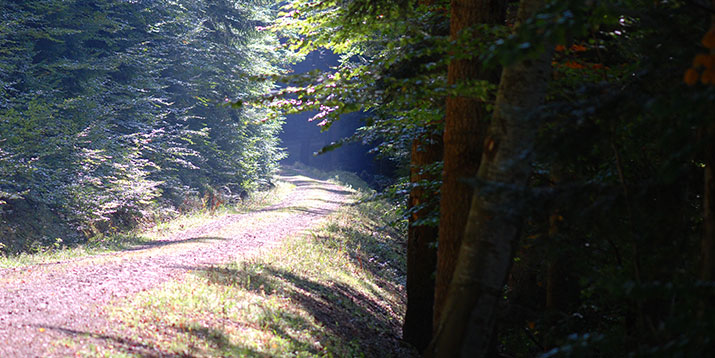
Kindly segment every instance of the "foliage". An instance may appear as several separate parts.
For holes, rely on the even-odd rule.
[[[292,1],[285,5],[273,29],[286,38],[285,47],[301,55],[322,47],[341,55],[341,64],[325,73],[316,72],[291,76],[282,76],[280,80],[292,84],[261,99],[264,105],[292,113],[310,111],[318,112],[312,119],[326,130],[344,114],[359,111],[369,114],[364,124],[351,139],[374,143],[376,152],[405,161],[409,154],[409,145],[415,137],[427,134],[425,124],[434,123],[438,132],[442,111],[439,105],[449,92],[446,88],[446,62],[442,57],[448,48],[446,37],[446,18],[442,15],[443,3],[429,7],[385,2],[350,1],[339,5],[329,2]],[[342,144],[338,142],[325,150],[330,150]]]
[[[535,23],[529,32],[552,37],[556,48],[548,101],[534,116],[545,118],[547,124],[540,133],[540,146],[535,153],[532,197],[525,201],[533,211],[526,224],[520,251],[506,295],[513,309],[521,312],[504,323],[501,337],[505,350],[525,356],[702,356],[712,349],[712,328],[707,317],[713,314],[711,307],[698,309],[701,301],[713,293],[710,282],[698,282],[702,184],[701,152],[703,144],[697,131],[712,120],[711,105],[715,99],[712,87],[686,87],[681,76],[698,50],[697,44],[711,24],[697,7],[680,2],[623,1],[606,3],[560,3],[538,19],[563,18],[564,10],[570,11],[573,19],[553,28]],[[530,37],[513,37],[516,49]]]
[[[249,108],[234,110],[219,106],[227,97],[242,93],[263,93],[271,88],[271,82],[248,82],[250,75],[276,73],[281,53],[274,50],[278,43],[275,35],[258,30],[274,16],[269,3],[261,1],[193,1],[123,2],[99,0],[95,1],[2,1],[3,22],[0,28],[0,178],[0,204],[5,212],[1,226],[24,225],[15,204],[21,200],[45,207],[88,236],[113,228],[131,225],[155,207],[158,201],[179,206],[186,196],[202,194],[210,187],[227,187],[234,192],[255,188],[259,180],[271,174],[281,156],[276,137],[281,121],[260,122],[269,115],[265,109]],[[27,238],[11,244],[11,251],[24,248]]]
[[[406,158],[411,140],[441,132],[442,102],[449,95],[466,95],[481,98],[489,109],[495,89],[483,83],[458,83],[453,87],[446,86],[445,67],[450,60],[476,56],[488,66],[500,66],[535,57],[544,50],[535,44],[547,43],[557,48],[546,103],[531,115],[545,120],[535,152],[525,154],[533,168],[530,191],[512,205],[531,209],[523,228],[522,244],[506,290],[505,310],[498,333],[503,353],[524,356],[702,356],[712,348],[711,306],[702,302],[713,295],[711,282],[697,281],[702,218],[703,129],[712,122],[713,86],[709,86],[712,34],[705,4],[694,1],[554,1],[512,35],[513,7],[504,26],[473,26],[451,43],[445,37],[446,3],[427,6],[421,2],[392,7],[386,2],[313,2],[298,0],[288,3],[278,26],[292,41],[288,46],[299,53],[323,46],[344,55],[342,64],[331,72],[296,78],[293,86],[266,98],[266,102],[291,111],[317,110],[320,124],[327,128],[343,113],[367,109],[373,117],[357,135],[376,142],[384,154]],[[433,188],[438,182],[404,184],[391,190],[398,197],[408,194],[412,184]],[[477,182],[478,189],[501,195],[508,189]]]
[[[287,2],[272,29],[286,39],[283,46],[300,56],[320,48],[326,48],[342,56],[340,64],[328,71],[279,76],[278,81],[289,85],[268,95],[246,101],[277,109],[285,113],[314,112],[310,120],[326,131],[344,115],[353,112],[361,112],[365,115],[363,125],[351,135],[326,146],[321,152],[327,152],[350,142],[361,141],[373,146],[372,152],[397,164],[399,178],[377,195],[404,204],[404,193],[412,187],[423,187],[434,200],[440,180],[424,181],[406,184],[409,173],[411,146],[414,140],[434,137],[442,132],[443,103],[449,94],[474,95],[484,98],[492,98],[495,88],[486,83],[466,84],[450,87],[446,85],[447,52],[464,44],[453,44],[448,41],[448,20],[446,16],[447,1],[428,2],[376,2],[357,0],[338,3],[330,2],[315,2],[298,0]],[[436,224],[433,212],[430,217],[416,224]],[[419,170],[439,172],[441,163],[437,163],[432,167]],[[403,212],[405,218],[422,208],[415,207]]]

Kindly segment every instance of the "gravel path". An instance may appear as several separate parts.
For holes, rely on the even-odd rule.
[[[103,322],[99,308],[112,299],[124,297],[152,288],[167,280],[180,278],[188,271],[200,266],[220,264],[259,253],[260,249],[268,247],[314,226],[325,216],[350,201],[351,192],[340,186],[302,176],[296,175],[278,178],[297,186],[282,203],[255,212],[226,216],[199,227],[190,229],[132,250],[58,263],[0,270],[0,357],[34,357],[65,356],[68,352],[59,352],[49,346],[52,341],[96,330]]]

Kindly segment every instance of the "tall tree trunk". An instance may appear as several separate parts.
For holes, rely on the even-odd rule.
[[[439,357],[484,357],[488,349],[495,321],[496,306],[503,293],[503,289],[513,258],[522,221],[520,196],[526,188],[530,170],[528,155],[532,150],[537,124],[529,115],[543,101],[550,72],[551,46],[546,46],[547,50],[537,59],[522,61],[503,70],[494,112],[485,143],[477,180],[498,185],[501,189],[495,194],[483,195],[477,190],[473,198],[468,221],[444,311],[432,345],[428,349],[428,355]],[[521,0],[517,21],[522,22],[536,13],[544,4],[545,0]]]
[[[426,188],[419,182],[426,181],[437,181],[441,179],[439,173],[435,173],[436,168],[427,168],[441,162],[443,154],[443,123],[430,123],[425,126],[426,132],[423,136],[419,136],[412,142],[410,169],[410,184],[413,185],[410,192],[408,205],[410,209],[420,206],[424,206],[409,217],[407,257],[407,307],[403,329],[403,339],[412,344],[420,351],[424,350],[432,338],[435,273],[437,262],[437,252],[436,248],[438,231],[437,225],[414,225],[420,220],[424,219],[429,215],[438,215],[439,205],[438,188]],[[436,36],[444,36],[441,24],[447,21],[446,14],[430,9],[431,15],[435,23],[428,27],[430,34]],[[433,0],[419,0],[419,4],[429,8],[433,7]],[[428,57],[419,60],[423,63],[435,60]],[[433,100],[435,106],[444,106],[437,100]],[[444,71],[443,67],[435,71]]]
[[[441,189],[438,258],[435,292],[434,319],[438,322],[455,266],[466,222],[473,189],[460,180],[473,177],[479,168],[487,115],[484,103],[478,99],[465,97],[449,97],[446,102],[446,109],[444,139],[444,158],[443,183]],[[450,20],[450,38],[455,41],[462,31],[478,24],[502,24],[505,18],[506,0],[451,0]],[[499,70],[484,71],[476,58],[451,61],[448,67],[448,84],[453,85],[461,82],[480,79],[498,81]]]
[[[711,281],[715,280],[715,122],[706,124],[704,139],[705,143],[704,164],[705,164],[704,173],[704,199],[703,208],[704,212],[703,235],[701,242],[701,269],[700,278],[705,281]],[[711,32],[715,27],[715,13],[711,17]],[[715,9],[715,0],[711,0],[712,8]],[[715,47],[709,52],[715,56]],[[713,302],[706,302],[710,304]]]
[[[409,217],[407,263],[407,309],[403,326],[403,339],[412,344],[421,352],[428,344],[432,337],[434,292],[434,276],[437,258],[436,246],[438,227],[431,225],[422,225],[414,226],[415,222],[423,218],[438,209],[433,197],[436,193],[427,191],[419,185],[410,190],[409,207],[413,208],[423,204],[427,205]],[[425,167],[436,163],[442,159],[442,136],[440,132],[428,135],[423,139],[415,139],[412,144],[411,155],[411,167],[410,182],[414,185],[423,180],[431,181],[439,179],[438,175],[425,171]],[[429,205],[430,200],[434,201],[436,205]]]
[[[715,280],[715,125],[709,124],[705,131],[705,142],[704,195],[703,211],[704,219],[703,226],[704,228],[701,243],[701,272],[700,277],[702,280],[709,281]]]

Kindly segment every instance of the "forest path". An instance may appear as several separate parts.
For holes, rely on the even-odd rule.
[[[154,287],[170,279],[177,279],[196,267],[215,265],[259,254],[261,249],[275,245],[285,238],[296,235],[318,224],[321,218],[350,202],[353,191],[334,184],[300,175],[283,175],[276,178],[296,186],[281,203],[249,213],[224,216],[211,222],[129,250],[57,263],[0,270],[0,357],[37,357],[66,356],[70,353],[50,344],[56,340],[81,335],[101,335],[103,322],[101,307],[113,300],[128,296]]]

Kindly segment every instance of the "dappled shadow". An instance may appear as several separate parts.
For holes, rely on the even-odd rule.
[[[345,190],[336,189],[320,187],[315,189],[329,192],[340,195],[349,195],[353,194],[353,192]]]
[[[136,251],[172,245],[198,242],[221,241],[225,241],[229,238],[217,237],[199,236],[201,237],[195,237],[183,239],[171,240],[156,240],[139,244],[125,249],[122,251]]]
[[[194,323],[181,327],[173,326],[173,330],[179,333],[188,334],[195,338],[203,341],[211,346],[218,348],[222,352],[221,356],[226,357],[267,357],[265,353],[259,352],[244,346],[232,344],[228,336],[223,329]],[[205,356],[205,354],[201,354],[200,356]]]
[[[296,186],[302,188],[320,190],[326,191],[341,195],[349,195],[354,192],[347,190],[338,189],[339,187],[335,186],[335,188],[325,188],[324,185],[333,185],[333,184],[323,180],[311,180],[295,179],[285,178],[284,176],[283,180]]]
[[[177,333],[188,334],[207,343],[221,350],[224,356],[238,357],[249,356],[258,356],[265,357],[270,355],[264,352],[259,352],[240,345],[231,344],[230,340],[224,329],[216,327],[210,327],[204,324],[198,323],[191,323],[181,327],[176,326],[172,327]],[[301,340],[295,337],[296,333],[290,333],[278,322],[288,322],[288,326],[306,326],[310,324],[303,318],[283,311],[279,312],[271,312],[267,315],[272,319],[261,323],[261,329],[265,331],[269,331],[285,340],[290,341],[294,347],[299,347],[301,352],[309,352],[313,354],[318,354],[319,350],[312,346],[311,342]]]
[[[49,331],[53,331],[72,338],[74,343],[82,343],[76,341],[85,338],[94,342],[92,343],[104,345],[110,344],[121,351],[132,354],[138,357],[161,357],[174,358],[185,357],[187,355],[167,353],[145,343],[128,338],[110,334],[76,330],[62,327],[42,325],[35,325],[35,327],[44,329]]]
[[[396,265],[387,261],[393,260],[404,259],[405,255],[400,249],[396,248],[394,243],[390,243],[390,235],[382,234],[386,237],[378,237],[372,236],[370,240],[361,241],[359,245],[355,244],[356,241],[349,239],[345,245],[349,248],[346,251],[353,262],[374,276],[381,277],[385,275],[385,270],[392,270],[393,276],[406,276],[406,262],[400,265]],[[338,227],[339,234],[352,238],[366,235],[353,227]]]
[[[148,358],[152,357],[179,358],[184,358],[196,356],[206,356],[200,352],[193,354],[185,352],[177,353],[168,352],[146,343],[118,335],[77,330],[60,327],[50,326],[35,326],[38,328],[43,328],[47,330],[57,332],[65,336],[71,337],[75,343],[82,344],[81,339],[83,338],[89,340],[94,344],[102,346],[112,346],[112,349],[131,354],[136,357]],[[172,328],[175,332],[188,334],[197,339],[201,340],[211,346],[218,348],[223,354],[220,356],[243,357],[266,357],[266,354],[243,346],[232,344],[224,331],[220,329],[196,324],[190,324],[182,328],[169,326],[165,328]]]
[[[298,179],[293,179],[283,178],[283,180],[298,187],[318,187],[321,185],[325,184],[325,183],[321,181],[317,181]]]
[[[330,204],[343,205],[351,205],[351,203],[347,202],[331,200],[319,199],[314,199],[316,200]]]
[[[335,211],[334,209],[318,208],[309,207],[305,206],[288,206],[282,207],[274,207],[264,208],[256,211],[259,212],[299,212],[311,214],[321,216],[329,214]]]
[[[402,356],[409,356],[406,346],[399,343],[399,323],[395,319],[392,312],[376,303],[369,297],[347,285],[335,282],[323,283],[317,282],[288,271],[269,266],[262,265],[256,267],[246,263],[239,269],[220,267],[191,267],[213,283],[229,286],[238,286],[255,293],[286,295],[301,306],[314,317],[317,322],[344,343],[355,342],[361,353],[368,357],[398,356],[402,351]],[[294,339],[279,326],[268,327],[287,339]],[[347,357],[356,352],[341,352]],[[380,332],[394,332],[392,335]],[[284,314],[284,312],[276,312],[272,314]]]
[[[291,181],[287,181],[293,184],[297,187],[313,190],[319,190],[328,192],[340,195],[349,195],[353,194],[353,191],[339,189],[339,187],[332,184],[321,181],[319,182],[300,180],[295,180]],[[327,184],[335,187],[331,187],[325,188],[327,187],[323,186]]]

